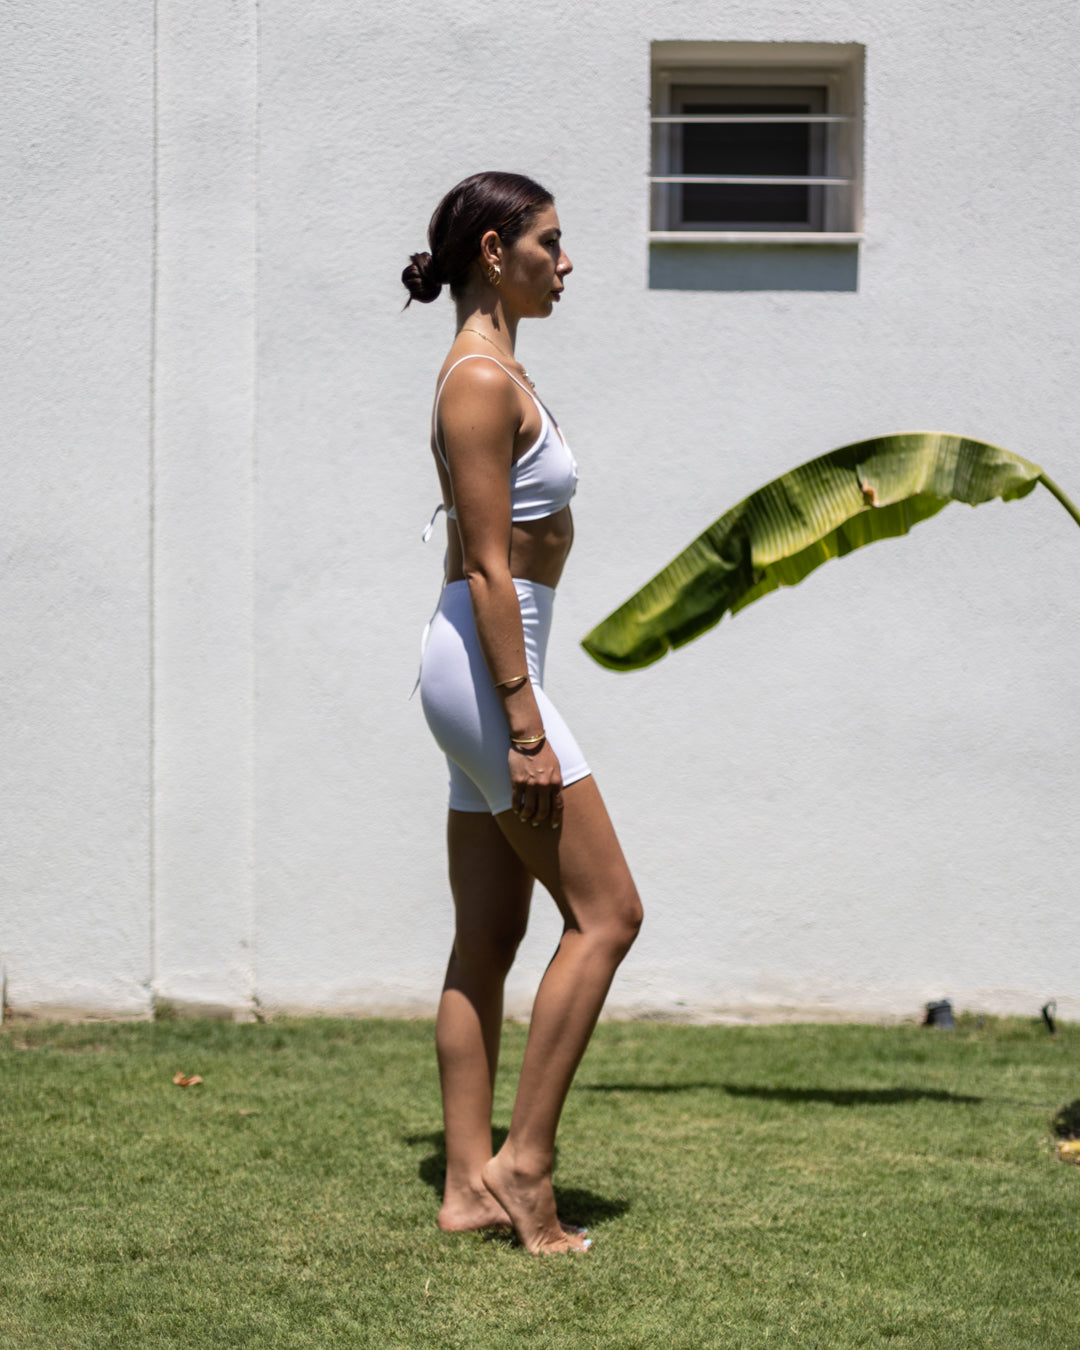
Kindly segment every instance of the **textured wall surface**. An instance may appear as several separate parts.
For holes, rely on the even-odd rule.
[[[1080,533],[1042,488],[1020,503],[951,508],[913,533],[830,565],[643,672],[617,676],[591,664],[576,641],[728,505],[796,462],[873,433],[925,427],[967,432],[1025,454],[1080,497],[1075,366],[1080,290],[1069,226],[1080,207],[1076,13],[1048,0],[958,6],[650,0],[626,15],[543,0],[524,13],[500,0],[371,12],[339,1],[158,4],[156,26],[118,6],[56,1],[26,9],[7,52],[17,74],[11,149],[17,279],[0,327],[17,360],[2,614],[9,748],[0,765],[6,833],[0,939],[11,1004],[147,1009],[153,996],[238,1007],[430,1009],[452,933],[442,845],[446,776],[411,690],[421,630],[438,596],[441,548],[418,539],[438,493],[425,442],[434,377],[453,330],[448,300],[403,312],[399,274],[442,191],[478,167],[520,168],[554,189],[574,270],[557,315],[520,333],[519,353],[567,431],[581,467],[575,551],[559,594],[548,684],[589,756],[643,893],[647,923],[612,992],[613,1008],[670,1012],[914,1013],[931,996],[986,1010],[1079,1013],[1075,808],[1080,792]],[[649,43],[656,38],[860,42],[866,46],[865,222],[855,290],[651,288],[647,227]],[[509,1003],[522,1012],[559,932],[551,904],[539,894]]]
[[[151,976],[149,466],[153,265],[153,16],[112,0],[89,6],[50,0],[17,0],[4,12],[2,146],[4,294],[0,317],[5,373],[0,382],[3,476],[0,498],[0,726],[0,950],[11,1002],[137,1011],[147,1005]]]
[[[157,193],[154,482],[154,988],[170,999],[240,1007],[254,999],[253,822],[254,650],[253,575],[256,430],[255,379],[257,221],[256,0],[222,7],[169,0],[157,5]]]

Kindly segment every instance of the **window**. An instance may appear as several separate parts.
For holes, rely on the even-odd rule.
[[[656,42],[652,43],[652,109],[651,238],[654,242],[855,243],[861,238],[861,122],[863,47],[855,44]]]

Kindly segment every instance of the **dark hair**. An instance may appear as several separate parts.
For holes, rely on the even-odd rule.
[[[497,172],[483,172],[465,179],[448,192],[436,208],[428,228],[429,252],[415,253],[402,274],[402,281],[411,294],[406,306],[414,299],[428,304],[440,294],[443,284],[449,284],[452,294],[458,294],[465,284],[471,267],[479,252],[482,235],[494,229],[504,244],[512,244],[524,231],[533,215],[555,201],[553,195],[539,184],[523,175]]]

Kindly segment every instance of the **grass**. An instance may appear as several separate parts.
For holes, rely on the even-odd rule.
[[[0,1340],[4,1350],[217,1350],[458,1350],[768,1347],[1058,1350],[1080,1344],[1080,1170],[1054,1161],[1050,1119],[1080,1096],[1080,1026],[1063,1025],[1053,1040],[1039,1022],[962,1020],[955,1034],[914,1027],[829,1026],[707,1027],[611,1022],[600,1026],[565,1111],[556,1181],[564,1216],[588,1224],[597,1244],[589,1256],[533,1260],[506,1240],[438,1233],[434,1221],[444,1157],[430,1023],[299,1019],[246,1026],[179,1020],[152,1024],[6,1025],[0,1033]],[[509,1025],[495,1121],[505,1127],[525,1029]],[[174,1087],[177,1071],[203,1076],[200,1087]]]

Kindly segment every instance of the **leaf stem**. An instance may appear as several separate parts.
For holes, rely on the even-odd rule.
[[[1045,473],[1041,473],[1038,480],[1054,495],[1065,508],[1076,522],[1080,526],[1080,510],[1069,498]]]

